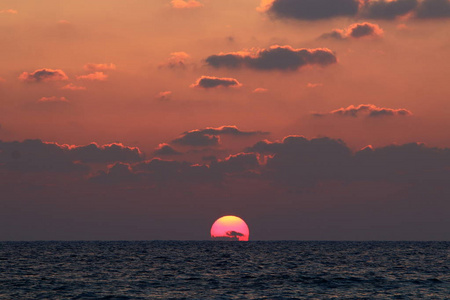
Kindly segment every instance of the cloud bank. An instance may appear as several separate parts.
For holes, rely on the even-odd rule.
[[[62,144],[46,142],[39,140],[25,140],[22,142],[6,142],[0,141],[0,168],[25,172],[34,171],[68,172],[79,171],[87,172],[89,168],[85,163],[97,163],[128,162],[137,162],[143,160],[143,155],[139,149],[135,147],[128,147],[121,144],[114,143],[100,146],[95,143],[83,146]]]
[[[260,49],[253,53],[245,52],[219,54],[210,56],[206,59],[206,63],[210,66],[216,68],[240,68],[244,67],[252,69],[263,70],[270,70],[293,71],[297,70],[302,67],[308,65],[314,65],[325,66],[336,63],[337,59],[331,50],[326,48],[308,49],[304,48],[296,49],[289,46],[280,46],[276,45],[266,49]]]

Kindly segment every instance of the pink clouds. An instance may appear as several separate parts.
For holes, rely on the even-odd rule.
[[[108,75],[107,75],[102,72],[95,72],[85,75],[80,75],[75,77],[79,80],[101,81],[106,81],[108,77]]]
[[[82,86],[77,86],[72,83],[70,83],[62,87],[61,88],[61,89],[66,90],[70,90],[74,91],[81,90],[86,90],[86,87]]]
[[[309,88],[314,88],[319,87],[324,85],[321,83],[308,83],[307,86]]]
[[[254,93],[267,93],[268,91],[268,89],[264,88],[257,88],[252,91]]]
[[[172,92],[170,91],[161,91],[163,92],[159,92],[156,96],[157,99],[162,100],[169,100],[171,95],[172,95]]]
[[[195,0],[172,0],[171,3],[172,7],[176,9],[185,9],[202,7],[204,5],[199,2]]]
[[[40,102],[70,102],[64,97],[51,96],[49,97],[42,97],[37,101]]]
[[[83,69],[89,72],[106,71],[110,70],[114,70],[116,69],[116,65],[112,63],[94,64],[96,63],[89,63],[85,65],[84,65]]]
[[[18,12],[17,10],[11,9],[2,9],[4,10],[0,10],[0,14],[17,14]]]
[[[58,69],[48,69],[44,68],[42,69],[38,69],[31,73],[25,72],[18,76],[19,80],[26,82],[40,82],[59,81],[63,81],[68,80],[67,76],[62,70]]]
[[[160,68],[166,67],[171,69],[175,69],[179,68],[183,69],[186,68],[186,61],[190,58],[189,54],[188,54],[184,52],[173,52],[172,54],[171,52],[169,59],[164,63],[160,64]]]

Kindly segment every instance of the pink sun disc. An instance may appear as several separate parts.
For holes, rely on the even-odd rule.
[[[235,216],[228,215],[220,218],[215,221],[211,228],[211,237],[213,240],[248,241],[249,239],[249,229],[247,225],[244,220],[240,218]]]

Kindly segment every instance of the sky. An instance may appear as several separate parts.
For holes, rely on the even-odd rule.
[[[450,240],[450,84],[450,0],[64,0],[3,0],[0,4],[0,234],[0,240],[208,240],[213,221],[224,215],[237,215],[248,224],[251,240]]]

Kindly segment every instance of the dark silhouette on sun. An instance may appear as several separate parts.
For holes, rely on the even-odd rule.
[[[211,237],[213,240],[228,241],[248,241],[249,237],[249,230],[247,225],[244,220],[238,217],[234,216],[225,216],[220,218],[215,221],[211,228]]]

